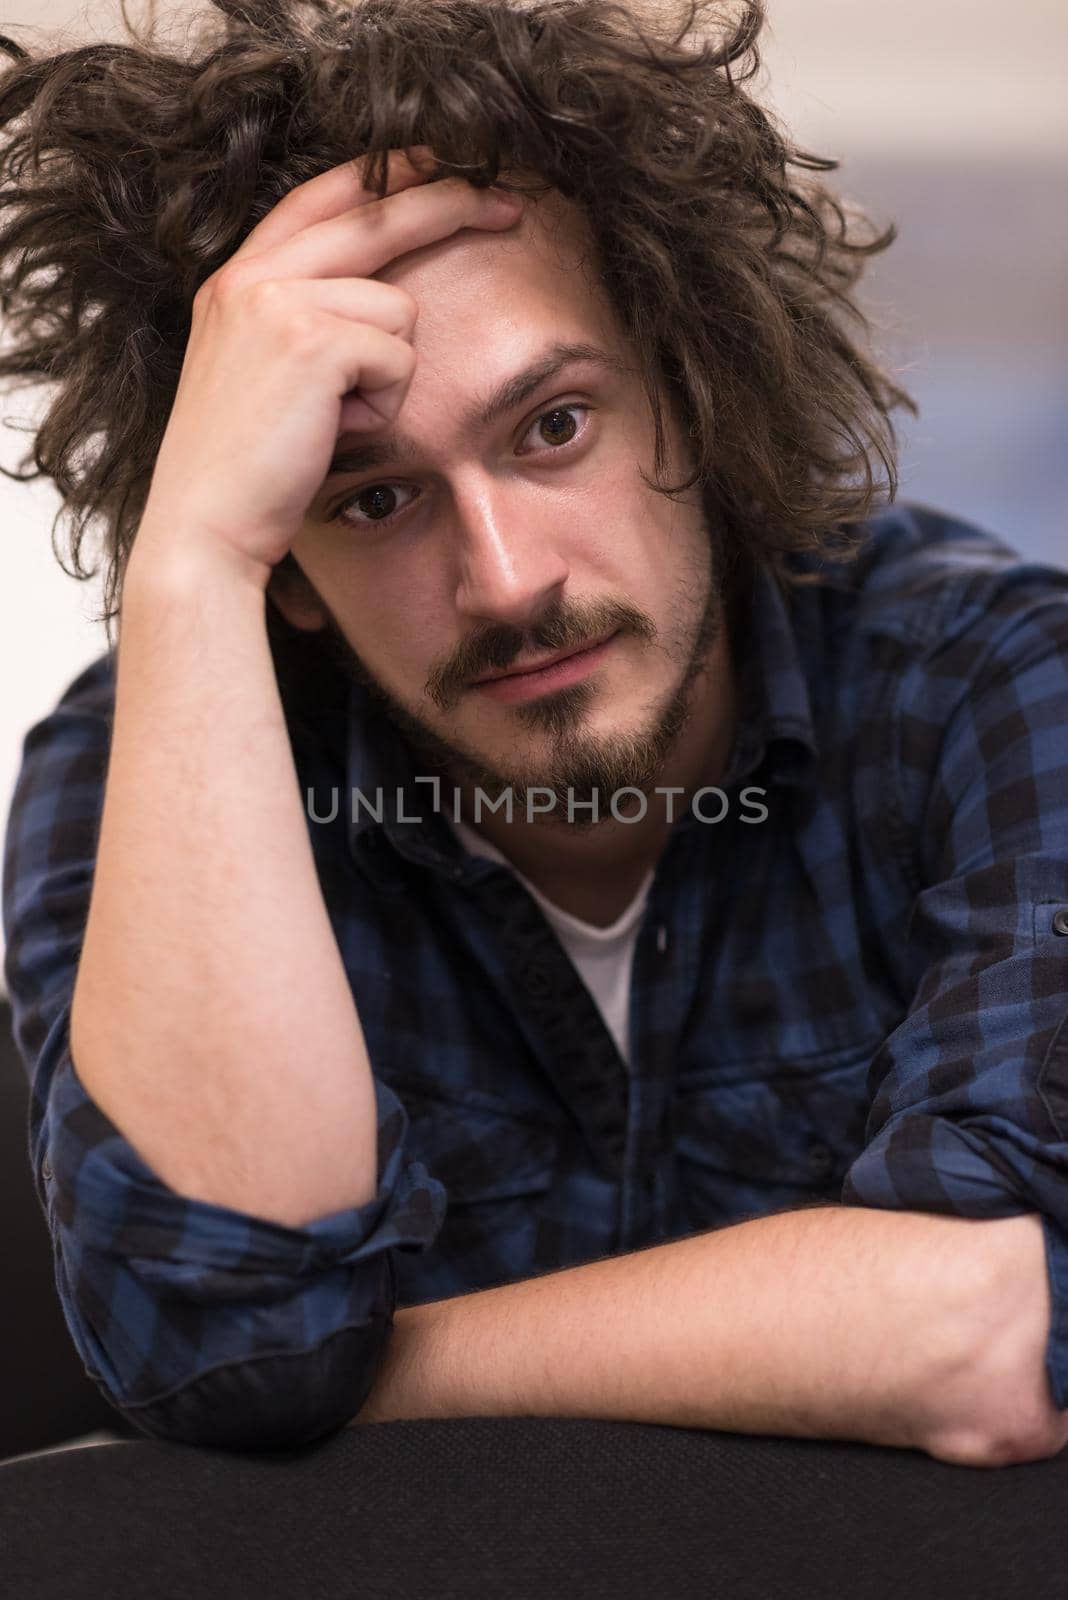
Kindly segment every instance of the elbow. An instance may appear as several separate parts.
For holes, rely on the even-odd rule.
[[[363,1407],[374,1385],[392,1331],[395,1300],[394,1250],[431,1243],[444,1213],[444,1191],[416,1164],[404,1168],[401,1116],[390,1125],[379,1195],[366,1206],[293,1228],[180,1194],[167,1186],[85,1093],[66,1052],[48,1096],[48,1124],[39,1132],[43,1194],[53,1236],[57,1287],[67,1324],[86,1372],[111,1406],[138,1432],[154,1439],[234,1451],[276,1451],[302,1448],[343,1429]]]
[[[271,1352],[218,1364],[160,1397],[134,1403],[110,1400],[131,1425],[151,1438],[209,1448],[246,1452],[286,1451],[310,1445],[343,1429],[364,1403],[375,1380],[392,1326],[392,1316],[384,1313],[362,1324],[343,1327],[316,1346],[300,1352]]]

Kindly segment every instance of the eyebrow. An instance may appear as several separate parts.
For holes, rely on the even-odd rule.
[[[581,362],[596,365],[606,370],[621,371],[624,365],[596,345],[556,343],[540,358],[500,384],[484,399],[467,408],[460,416],[460,426],[466,428],[487,428],[503,416],[516,409],[547,382],[566,368]],[[360,473],[418,457],[421,448],[415,440],[400,430],[376,439],[335,452],[326,474],[326,479],[344,473]]]

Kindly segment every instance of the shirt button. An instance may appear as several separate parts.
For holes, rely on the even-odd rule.
[[[523,983],[527,993],[536,998],[542,998],[548,996],[553,990],[551,975],[544,966],[532,965],[526,968],[523,973]]]
[[[828,1173],[833,1163],[833,1153],[827,1145],[820,1143],[810,1145],[807,1154],[808,1165],[811,1172],[816,1176],[823,1176]]]
[[[41,1172],[44,1179],[51,1179],[54,1175],[49,1161],[45,1158],[42,1163]]]
[[[1068,906],[1058,909],[1054,914],[1051,925],[1053,933],[1059,935],[1068,936]]]

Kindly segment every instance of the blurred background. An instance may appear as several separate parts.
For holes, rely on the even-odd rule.
[[[1068,262],[1068,9],[1062,0],[1019,0],[1009,10],[997,0],[899,0],[892,6],[859,5],[854,0],[770,0],[762,94],[808,149],[843,161],[836,180],[846,194],[901,230],[899,240],[871,271],[866,303],[882,330],[881,339],[922,407],[918,422],[904,417],[901,494],[977,519],[1030,556],[1068,565],[1065,517],[1068,483],[1068,376],[1066,372],[1066,266]],[[107,646],[102,627],[87,620],[100,602],[96,583],[79,584],[61,572],[49,539],[58,498],[48,483],[20,486],[0,477],[0,825],[4,822],[26,728],[53,706],[71,679]],[[1,0],[0,25],[33,50],[121,36],[119,0]],[[0,419],[22,425],[33,416],[33,395],[0,395]],[[27,437],[9,426],[0,429],[0,463],[14,468]],[[161,15],[186,16],[189,5],[160,0]]]

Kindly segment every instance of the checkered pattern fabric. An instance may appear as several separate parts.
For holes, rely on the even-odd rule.
[[[295,1230],[180,1196],[162,1182],[82,1089],[68,1047],[70,1002],[90,893],[113,707],[113,657],[102,655],[28,733],[6,841],[3,909],[17,1042],[31,1078],[30,1156],[53,1238],[58,1292],[85,1369],[146,1434],[241,1447],[299,1443],[341,1426],[363,1403],[395,1306],[440,1298],[796,1206],[840,1203],[991,1218],[1034,1210],[1043,1216],[1053,1307],[1046,1365],[1057,1405],[1068,1408],[1068,572],[1025,561],[999,539],[922,507],[897,506],[870,521],[858,558],[788,592],[757,571],[733,618],[741,713],[723,791],[678,816],[656,871],[633,962],[630,1069],[542,912],[508,866],[467,853],[439,813],[406,742],[359,689],[313,665],[315,640],[271,620],[271,639],[320,882],[376,1072],[380,1185],[373,1201]],[[383,815],[351,800],[385,793]]]

